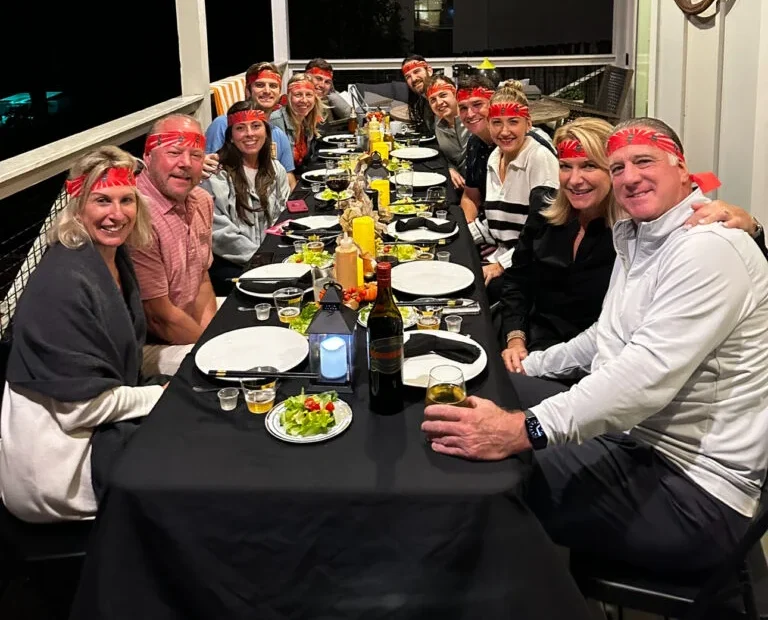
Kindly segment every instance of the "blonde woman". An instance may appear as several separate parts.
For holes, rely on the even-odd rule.
[[[142,247],[150,243],[152,232],[148,208],[136,187],[137,160],[117,147],[104,146],[87,154],[73,166],[67,185],[69,200],[50,232],[49,247],[29,281],[14,314],[13,336],[0,415],[0,488],[5,506],[20,519],[37,522],[81,519],[94,516],[110,467],[136,425],[124,423],[147,415],[163,392],[162,385],[146,385],[142,372],[142,347],[147,330],[135,272],[126,246]]]
[[[313,141],[319,135],[318,124],[322,122],[324,106],[316,92],[314,84],[305,73],[297,73],[292,76],[287,85],[287,105],[272,113],[269,120],[272,125],[281,129],[288,135],[293,152],[294,163],[297,170],[309,161],[309,155]]]
[[[616,220],[624,217],[614,202],[605,146],[614,128],[602,119],[583,117],[557,129],[554,139],[559,161],[559,190],[548,206],[530,214],[516,247],[511,266],[503,275],[501,289],[502,327],[508,344],[502,355],[509,372],[522,372],[522,362],[530,351],[543,350],[557,343],[568,341],[592,325],[599,316],[615,259],[615,253],[611,229]],[[751,216],[738,207],[716,201],[702,206],[688,223],[692,224],[729,219],[728,226],[741,228],[754,235]]]

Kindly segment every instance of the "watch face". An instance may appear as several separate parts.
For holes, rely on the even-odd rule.
[[[547,443],[547,437],[541,425],[535,416],[532,416],[526,419],[526,428],[529,439],[534,449],[537,450],[546,447]]]

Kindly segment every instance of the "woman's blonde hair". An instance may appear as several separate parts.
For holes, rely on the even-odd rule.
[[[588,158],[608,174],[608,162],[605,148],[608,138],[614,132],[614,127],[605,120],[589,117],[580,117],[556,130],[553,140],[556,148],[562,142],[568,140],[576,140],[581,143]],[[563,225],[570,219],[573,209],[565,194],[564,188],[560,187],[551,205],[542,211],[542,215],[553,225]],[[612,226],[619,217],[620,213],[611,189],[606,199],[607,203],[605,217],[608,226]]]
[[[69,173],[69,180],[85,175],[85,181],[80,195],[71,197],[58,216],[48,234],[49,245],[60,243],[69,249],[76,249],[92,241],[79,218],[90,195],[90,189],[96,181],[100,177],[110,168],[128,168],[135,172],[138,166],[136,158],[116,146],[102,146],[86,154],[74,164]],[[126,241],[127,245],[138,248],[145,247],[151,243],[153,234],[148,206],[142,195],[134,188],[136,198],[137,210],[134,228]]]
[[[294,114],[290,101],[290,94],[288,97],[288,104],[287,106],[288,114],[296,132],[300,130],[315,137],[319,137],[318,124],[325,119],[326,111],[326,106],[312,89],[315,96],[315,104],[302,120]],[[296,73],[289,79],[287,86],[288,90],[293,83],[300,81],[307,81],[312,83],[306,73]]]
[[[529,106],[529,102],[524,92],[524,88],[522,82],[515,80],[508,80],[502,83],[491,98],[490,104],[501,103],[517,103],[525,106]]]

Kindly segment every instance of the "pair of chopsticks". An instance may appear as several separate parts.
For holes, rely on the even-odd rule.
[[[277,276],[260,278],[256,277],[246,277],[229,278],[226,280],[235,283],[265,283],[289,281],[296,281],[307,276],[303,275],[299,276]]]
[[[416,301],[408,302],[397,302],[397,307],[466,307],[474,304],[464,304],[464,299],[449,299],[447,300],[443,300],[420,302]]]
[[[319,376],[314,373],[290,372],[275,372],[255,371],[245,370],[241,371],[235,370],[209,370],[206,374],[211,377],[226,378],[240,378],[244,379],[253,378],[272,378],[279,379],[283,378],[288,379],[315,379]]]

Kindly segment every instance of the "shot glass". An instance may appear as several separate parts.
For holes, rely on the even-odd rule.
[[[294,252],[297,254],[302,254],[304,250],[306,243],[305,241],[295,241],[293,242]]]
[[[217,393],[221,409],[225,411],[230,411],[236,409],[238,397],[240,391],[238,388],[231,387],[220,389]]]
[[[323,251],[325,247],[323,241],[313,241],[306,243],[306,250],[315,253],[319,253]]]
[[[458,315],[449,315],[444,318],[445,325],[448,332],[459,333],[461,328],[462,321],[462,317]]]
[[[313,181],[311,184],[311,188],[313,195],[314,196],[323,191],[324,187],[324,183],[321,181]]]
[[[268,320],[270,314],[271,306],[269,303],[260,303],[255,305],[256,318],[260,321],[264,321]]]
[[[448,251],[440,251],[436,253],[436,257],[438,261],[446,262],[450,262],[450,252]]]
[[[447,210],[437,210],[435,213],[435,217],[439,219],[447,219],[448,214]]]
[[[270,411],[274,405],[276,390],[273,388],[264,387],[264,388],[249,389],[244,387],[244,392],[246,404],[249,411],[254,414],[264,414]]]

